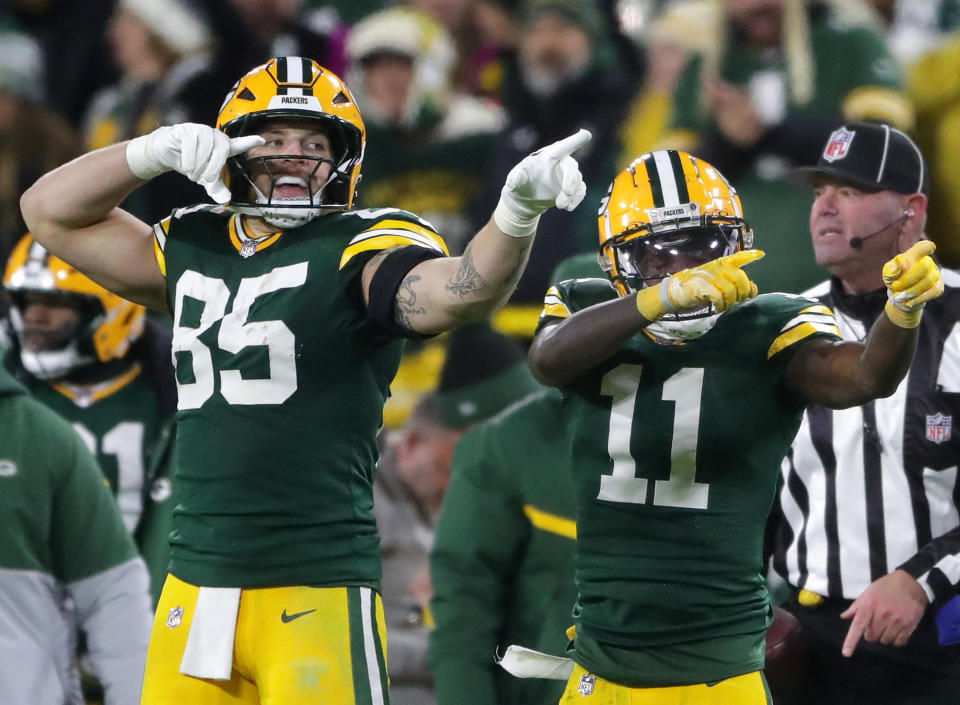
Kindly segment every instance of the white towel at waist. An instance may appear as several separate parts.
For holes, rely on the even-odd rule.
[[[200,587],[192,621],[179,671],[186,675],[201,678],[220,680],[229,680],[232,672],[234,641],[241,592],[241,588],[226,588]]]
[[[568,680],[574,668],[574,661],[570,658],[554,656],[516,645],[511,645],[507,649],[503,657],[498,660],[499,665],[512,675],[519,678],[540,678],[556,680]]]

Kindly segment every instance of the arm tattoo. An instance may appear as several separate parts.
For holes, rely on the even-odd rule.
[[[472,260],[471,249],[469,245],[462,256],[460,266],[445,286],[448,291],[462,299],[483,290],[487,287],[487,283],[476,269]]]
[[[406,329],[415,330],[410,316],[425,314],[425,309],[417,303],[417,295],[413,285],[422,278],[418,275],[409,274],[402,281],[395,296],[394,318],[397,323]]]

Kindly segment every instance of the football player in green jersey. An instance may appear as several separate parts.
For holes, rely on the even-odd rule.
[[[96,458],[115,497],[124,520],[150,568],[154,598],[159,597],[169,558],[166,539],[161,544],[144,539],[166,525],[168,513],[172,510],[170,483],[162,466],[153,462],[165,427],[171,424],[176,407],[175,387],[169,355],[170,335],[161,325],[147,319],[145,309],[110,292],[47,251],[29,233],[21,239],[8,259],[3,284],[10,301],[11,348],[2,361],[35,397],[70,422]]]
[[[66,421],[33,397],[0,365],[0,524],[3,528],[0,543],[0,689],[4,705],[84,703],[76,653],[78,628],[86,634],[89,651],[88,663],[105,687],[107,705],[134,702],[139,692],[150,627],[149,577],[92,455]]]
[[[616,177],[600,210],[601,262],[610,278],[564,281],[550,289],[529,359],[539,380],[565,390],[564,410],[577,494],[577,528],[575,635],[570,651],[575,664],[561,703],[579,703],[586,694],[598,705],[627,702],[750,705],[770,702],[763,676],[764,636],[772,614],[760,565],[765,521],[774,496],[779,465],[797,431],[806,402],[842,409],[893,392],[912,359],[923,305],[944,290],[929,241],[919,243],[884,266],[890,301],[864,343],[841,341],[832,312],[815,301],[792,295],[761,294],[741,267],[759,257],[735,190],[716,169],[692,155],[670,150],[643,155]]]
[[[145,676],[143,703],[268,703],[343,705],[387,703],[378,537],[371,509],[377,430],[405,337],[428,336],[491,313],[509,297],[526,263],[541,212],[553,206],[574,209],[586,191],[573,153],[591,138],[585,130],[527,156],[510,172],[493,216],[459,257],[451,257],[435,228],[415,215],[398,209],[352,210],[364,154],[364,124],[348,88],[339,78],[309,59],[282,56],[247,72],[227,94],[214,128],[195,124],[168,125],[135,140],[91,152],[41,178],[21,199],[25,219],[38,241],[111,291],[173,315],[173,351],[178,389],[177,440],[174,457],[177,498],[169,575],[158,606]],[[173,170],[202,185],[219,205],[181,209],[152,228],[117,207],[127,194],[149,178]]]

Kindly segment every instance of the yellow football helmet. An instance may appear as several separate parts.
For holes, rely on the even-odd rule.
[[[19,344],[21,360],[28,372],[41,379],[58,379],[79,368],[123,358],[144,330],[146,309],[108,291],[60,259],[50,254],[28,232],[15,247],[7,263],[3,283],[11,301],[10,320]],[[68,329],[49,334],[49,346],[42,350],[28,349],[24,338],[30,331],[24,319],[29,294],[40,294],[72,307],[80,314],[78,322]]]
[[[694,267],[753,245],[753,233],[744,218],[741,200],[733,187],[719,171],[706,162],[690,154],[673,150],[661,150],[638,157],[614,179],[599,211],[600,263],[621,296],[658,283],[663,278],[683,269]],[[697,314],[709,315],[709,310]]]
[[[271,176],[270,193],[265,194],[255,187],[249,171],[250,158],[240,154],[229,159],[222,175],[223,181],[232,190],[231,209],[264,217],[278,227],[295,227],[318,215],[324,210],[347,210],[353,206],[365,148],[365,127],[353,97],[346,85],[339,77],[310,59],[289,56],[272,59],[248,72],[229,91],[219,112],[216,127],[231,137],[258,134],[265,122],[278,117],[318,120],[330,140],[334,155],[332,160],[301,155],[277,155],[254,157]],[[274,199],[273,192],[276,186],[270,161],[289,158],[315,160],[314,174],[324,160],[334,167],[326,184],[306,198]],[[251,201],[250,192],[256,195]]]

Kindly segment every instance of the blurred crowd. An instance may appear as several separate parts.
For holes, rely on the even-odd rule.
[[[165,540],[172,503],[167,457],[175,402],[169,359],[169,320],[136,307],[129,312],[92,283],[64,284],[63,293],[98,298],[112,319],[89,329],[81,307],[62,329],[96,346],[104,368],[92,375],[81,351],[70,361],[23,356],[18,331],[72,302],[29,294],[30,263],[38,257],[20,216],[19,197],[39,176],[84,152],[149,133],[158,126],[190,121],[211,124],[239,69],[285,54],[310,57],[344,77],[362,110],[368,143],[357,197],[361,208],[394,206],[417,213],[436,226],[456,255],[495,206],[506,174],[523,156],[583,127],[594,137],[577,158],[588,190],[584,204],[572,213],[553,208],[543,216],[529,265],[510,303],[488,323],[427,340],[410,341],[386,407],[376,506],[383,536],[385,599],[395,705],[436,703],[426,637],[433,620],[428,560],[457,441],[466,430],[531,394],[543,393],[526,370],[523,358],[556,268],[576,255],[576,275],[598,275],[596,212],[613,177],[638,155],[660,148],[685,149],[714,164],[736,184],[765,257],[750,273],[762,292],[800,293],[823,279],[807,234],[811,193],[784,180],[792,168],[816,163],[828,136],[846,121],[883,121],[913,136],[929,160],[931,192],[927,233],[946,267],[960,266],[960,163],[952,156],[960,152],[960,0],[407,0],[10,0],[0,12],[0,262],[8,295],[0,304],[6,323],[0,349],[12,374],[73,424],[99,461],[158,593],[165,568]],[[148,223],[158,222],[176,207],[209,200],[202,189],[175,174],[165,174],[134,192],[123,206]],[[142,414],[133,423],[96,405],[122,388]],[[568,543],[553,570],[567,577],[573,542]],[[96,683],[87,683],[88,698],[98,699]],[[64,264],[64,282],[77,274]]]
[[[5,260],[23,230],[16,198],[38,175],[84,151],[150,132],[159,125],[188,121],[211,123],[238,66],[253,66],[274,55],[307,55],[345,78],[360,103],[368,129],[368,148],[359,195],[363,208],[392,204],[421,214],[437,226],[457,252],[496,197],[503,173],[523,154],[583,126],[595,134],[588,154],[581,158],[590,207],[543,222],[551,237],[541,239],[513,303],[497,326],[522,337],[533,329],[523,305],[538,307],[552,268],[568,255],[597,247],[592,211],[615,173],[633,158],[656,147],[694,150],[731,176],[752,215],[759,246],[773,245],[759,275],[762,290],[800,291],[818,279],[802,228],[808,195],[781,179],[794,165],[814,162],[824,138],[841,122],[862,119],[887,122],[915,136],[933,164],[935,187],[947,195],[933,198],[930,233],[948,264],[960,259],[960,248],[948,235],[960,179],[947,158],[956,139],[960,6],[955,0],[416,0],[404,3],[297,0],[104,0],[88,2],[14,0],[0,19],[0,165],[0,256]],[[177,206],[206,199],[201,190],[170,176],[139,190],[126,207],[147,222],[156,222]]]

